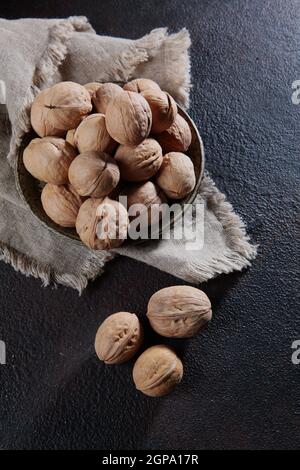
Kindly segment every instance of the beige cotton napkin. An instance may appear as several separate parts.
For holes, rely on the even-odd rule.
[[[25,274],[41,278],[46,286],[52,281],[76,288],[81,292],[90,280],[102,273],[104,265],[116,254],[101,251],[95,252],[59,234],[55,234],[40,223],[20,197],[16,189],[13,170],[19,146],[25,133],[30,129],[29,111],[32,101],[40,90],[62,80],[70,80],[83,84],[93,81],[105,82],[109,81],[122,82],[141,76],[154,79],[184,107],[188,106],[190,83],[190,66],[188,50],[190,45],[189,32],[184,29],[175,34],[168,34],[165,28],[156,29],[139,40],[130,40],[96,35],[85,17],[72,17],[65,20],[47,20],[33,19],[11,20],[0,19],[0,220],[0,258]],[[188,281],[199,283],[222,273],[241,269],[249,265],[256,254],[256,248],[249,243],[243,223],[206,174],[199,191],[198,202],[204,207],[204,223],[201,227],[204,237],[204,245],[200,249],[186,250],[185,240],[170,240],[152,241],[142,244],[126,246],[119,249],[118,253],[144,262]]]

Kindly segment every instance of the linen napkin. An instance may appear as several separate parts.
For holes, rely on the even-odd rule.
[[[47,20],[35,19],[8,20],[0,19],[0,220],[0,258],[24,274],[41,278],[45,286],[51,282],[64,284],[82,291],[90,280],[101,274],[105,265],[116,253],[101,251],[92,251],[78,242],[48,230],[36,217],[17,192],[13,171],[19,146],[25,133],[30,130],[29,112],[32,101],[39,91],[59,81],[69,80],[84,84],[92,81],[109,82],[125,82],[137,77],[153,78],[184,107],[188,107],[190,85],[189,34],[186,29],[169,35],[166,28],[160,28],[137,40],[131,40],[97,35],[85,17],[71,17],[65,20],[51,19]],[[242,269],[250,264],[256,253],[256,247],[250,244],[243,223],[207,174],[203,180],[196,203],[203,208],[204,222],[201,226],[201,239],[204,243],[192,249],[186,249],[190,240],[162,240],[121,247],[117,253],[137,259],[190,282],[199,283],[222,273]]]

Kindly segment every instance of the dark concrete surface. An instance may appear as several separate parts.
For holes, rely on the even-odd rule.
[[[131,363],[114,367],[104,366],[95,359],[93,341],[98,324],[110,313],[122,309],[137,312],[143,320],[148,297],[157,289],[181,282],[177,279],[131,260],[119,258],[109,265],[105,275],[92,283],[82,297],[68,288],[42,288],[40,281],[24,277],[5,264],[0,263],[0,338],[7,344],[7,365],[0,367],[0,449],[295,449],[300,447],[300,366],[291,364],[292,342],[300,339],[299,298],[299,246],[296,241],[296,221],[299,205],[299,135],[300,107],[291,104],[292,82],[300,77],[300,2],[295,0],[201,0],[95,1],[40,1],[1,2],[0,16],[11,18],[31,16],[42,17],[82,14],[87,15],[98,33],[136,38],[159,26],[168,26],[172,32],[186,25],[192,36],[192,70],[194,87],[192,91],[191,113],[204,139],[208,170],[247,223],[252,239],[260,245],[259,255],[252,268],[242,273],[219,277],[202,286],[213,301],[214,317],[208,330],[192,340],[174,342],[186,365],[183,382],[174,393],[163,399],[149,399],[135,391],[131,379]],[[146,327],[147,345],[161,341]]]

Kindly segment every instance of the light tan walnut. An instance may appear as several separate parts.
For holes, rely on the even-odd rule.
[[[44,186],[41,196],[42,206],[49,218],[50,218],[57,224],[64,227],[75,227],[76,219],[82,202],[82,198],[75,191],[70,184],[66,185],[56,185],[49,183]]]
[[[159,290],[149,300],[147,312],[147,316],[153,329],[162,336],[169,337],[190,337],[195,335],[211,320],[212,316],[211,304],[209,299],[205,293],[199,289],[188,286],[174,286]]]
[[[123,205],[116,201],[110,199],[107,197],[103,199],[90,198],[85,201],[80,208],[76,222],[76,230],[83,243],[92,249],[101,250],[107,250],[118,247],[122,244],[127,235],[127,231],[129,223],[128,215],[126,210]]]
[[[31,123],[34,130],[40,137],[49,136],[64,136],[68,130],[76,128],[84,117],[85,117],[92,111],[92,105],[89,92],[82,86],[73,82],[60,82],[47,89],[43,90],[34,100],[31,109]]]
[[[119,94],[108,104],[106,112],[106,122],[107,130],[114,140],[121,144],[132,146],[138,145],[149,135],[152,122],[152,117],[150,108],[147,102],[141,94],[128,91],[123,91]]]
[[[194,189],[196,182],[194,167],[190,158],[185,154],[177,152],[170,152],[164,156],[162,164],[156,179],[157,184],[161,187],[167,196],[172,199],[181,199],[187,196]]]
[[[68,171],[70,165],[76,156],[76,150],[67,142],[64,139],[56,137],[45,137],[43,138],[36,138],[31,141],[24,151],[23,156],[24,165],[28,172],[32,174],[36,178],[42,181],[60,185],[68,182]]]
[[[165,345],[157,345],[149,348],[141,354],[135,363],[133,370],[133,379],[137,389],[146,395],[153,397],[157,397],[165,395],[171,392],[178,383],[182,380],[183,372],[183,366],[181,361],[173,350],[169,347]]]
[[[135,314],[127,312],[119,312],[108,316],[100,326],[97,332],[95,340],[95,347],[96,353],[99,359],[107,364],[118,364],[126,362],[134,356],[142,344],[143,336],[142,327],[137,316]]]

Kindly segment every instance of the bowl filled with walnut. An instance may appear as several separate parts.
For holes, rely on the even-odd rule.
[[[143,205],[147,224],[151,225],[151,209],[152,205],[179,203],[182,208],[194,201],[200,185],[204,169],[204,150],[201,138],[193,121],[172,97],[151,80],[142,78],[133,80],[122,87],[114,83],[91,83],[84,85],[71,82],[62,82],[42,91],[33,101],[31,109],[31,120],[32,130],[24,136],[19,152],[15,171],[17,188],[23,200],[43,225],[93,249],[109,249],[119,247],[128,237],[128,230],[133,219],[129,209],[136,204]],[[121,217],[116,225],[112,216],[113,211]],[[120,196],[127,196],[127,207],[121,204]],[[175,223],[172,219],[167,224]],[[161,231],[169,227],[163,226]]]

